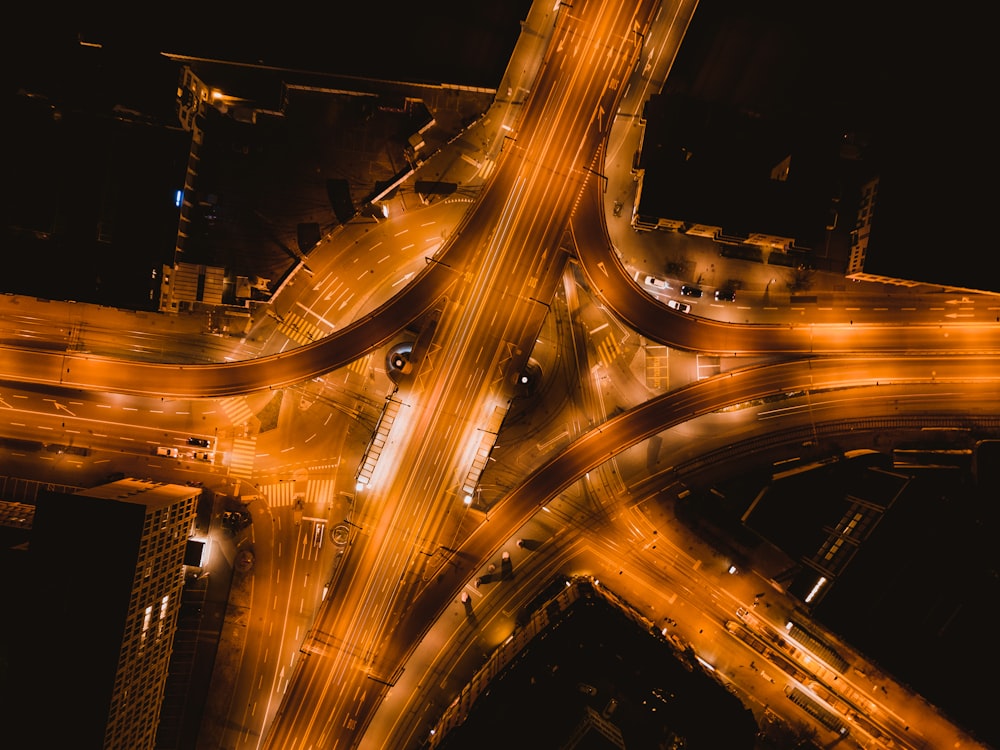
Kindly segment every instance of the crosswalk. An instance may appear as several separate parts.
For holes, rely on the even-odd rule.
[[[365,376],[368,370],[369,364],[372,358],[372,354],[370,353],[350,363],[347,367],[350,370],[361,376]]]
[[[486,158],[479,166],[478,176],[485,181],[493,171],[496,165],[496,161]]]
[[[258,488],[270,507],[274,508],[294,505],[298,482],[286,481],[258,485]],[[304,503],[330,503],[335,499],[336,479],[312,479],[308,480],[303,498]]]
[[[220,404],[222,409],[226,415],[234,425],[242,425],[249,421],[254,417],[254,413],[244,396],[230,397],[221,399]]]
[[[288,312],[280,321],[277,328],[283,335],[301,345],[310,343],[327,335],[326,331],[295,312]]]
[[[242,479],[250,479],[252,475],[256,456],[256,436],[246,438],[234,438],[229,460],[229,472],[231,476]]]
[[[605,366],[609,366],[622,352],[621,348],[613,336],[609,335],[602,340],[597,346],[599,358]]]

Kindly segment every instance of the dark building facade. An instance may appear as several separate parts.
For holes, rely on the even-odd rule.
[[[184,580],[184,555],[195,517],[199,488],[126,479],[75,493],[48,491],[39,494],[24,566],[23,601],[6,603],[18,609],[12,633],[21,646],[11,652],[4,704],[4,728],[8,737],[21,739],[10,747],[153,748]]]

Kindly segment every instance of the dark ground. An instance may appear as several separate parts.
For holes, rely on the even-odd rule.
[[[307,72],[491,88],[501,79],[530,3],[472,4],[440,0],[417,6],[395,2],[380,5],[377,12],[363,4],[325,9],[287,7],[262,22],[218,6],[201,6],[194,16],[178,16],[171,7],[144,18],[142,36],[118,17],[92,10],[41,19],[21,6],[22,31],[4,51],[10,56],[8,87],[2,92],[8,105],[8,138],[18,146],[10,151],[7,172],[12,197],[3,204],[0,291],[134,309],[156,309],[160,266],[173,263],[180,218],[174,194],[183,187],[191,139],[177,124],[174,97],[180,66],[161,56],[159,51],[280,67],[287,73],[261,73],[277,107],[283,80],[295,80]],[[404,167],[405,140],[430,119],[426,110],[392,111],[373,102],[295,92],[283,103],[286,117],[262,119],[257,127],[214,116],[208,118],[209,134],[200,158],[196,200],[218,202],[211,219],[195,222],[191,256],[177,260],[225,265],[232,274],[276,279],[296,261],[299,223],[318,223],[322,232],[338,224],[327,198],[326,180],[346,179],[356,201]],[[115,117],[116,104],[141,115]],[[77,38],[103,47],[79,46]]]

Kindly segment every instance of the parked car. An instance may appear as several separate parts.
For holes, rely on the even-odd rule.
[[[246,508],[234,511],[225,511],[222,515],[222,520],[223,526],[233,532],[242,530],[252,523],[252,515]]]
[[[735,301],[736,294],[734,290],[730,289],[720,289],[715,292],[715,299],[718,301],[724,301],[731,302]]]
[[[679,301],[671,299],[666,302],[667,306],[679,312],[684,313],[689,313],[691,309],[690,305]]]
[[[682,295],[694,298],[699,298],[703,296],[703,292],[700,288],[688,285],[682,285],[680,290]]]
[[[652,287],[659,289],[671,289],[670,285],[665,281],[657,278],[653,276],[645,276],[645,284]]]
[[[201,438],[193,437],[189,437],[187,441],[188,445],[207,448],[211,445],[210,440]]]

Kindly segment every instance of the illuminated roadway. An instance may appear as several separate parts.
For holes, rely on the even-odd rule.
[[[746,705],[769,703],[782,713],[784,680],[769,681],[765,675],[780,676],[761,656],[727,634],[722,626],[760,590],[769,591],[766,618],[780,626],[793,610],[779,599],[763,576],[728,576],[716,550],[694,547],[690,535],[678,534],[668,515],[640,512],[643,504],[656,505],[656,494],[683,490],[674,463],[651,476],[647,470],[629,467],[630,461],[645,467],[648,455],[641,449],[631,461],[625,448],[615,461],[603,461],[600,471],[577,476],[574,486],[542,502],[543,513],[526,512],[531,520],[521,527],[508,524],[508,509],[491,508],[490,528],[497,522],[534,543],[524,549],[505,538],[516,576],[506,581],[474,588],[467,580],[463,591],[472,600],[471,612],[464,611],[454,591],[416,658],[407,661],[407,670],[363,740],[362,748],[416,748],[424,745],[428,730],[489,654],[512,634],[515,614],[551,579],[553,571],[598,576],[658,626],[665,624],[737,688]],[[891,416],[895,398],[919,401],[926,414],[939,409],[970,408],[975,399],[984,399],[995,414],[998,395],[995,383],[987,380],[978,385],[963,383],[960,389],[930,384],[919,390],[884,386],[813,393],[808,410],[803,405],[762,403],[700,420],[686,420],[685,435],[677,441],[665,430],[663,454],[675,461],[683,457],[683,442],[694,441],[698,453],[739,440],[740,431],[752,436],[752,424],[772,419],[788,431],[795,423],[807,429],[815,414],[832,421],[843,415],[847,431],[860,419]],[[955,733],[948,723],[933,715],[917,699],[907,704],[901,690],[890,684],[892,702],[884,709],[873,704],[867,678],[860,698],[847,685],[860,682],[855,673],[835,677],[806,659],[803,664],[886,724],[915,741],[922,737],[933,746],[951,746]],[[525,484],[536,484],[552,468],[547,462]],[[900,716],[922,719],[906,733]],[[494,548],[478,559],[496,561],[500,550]],[[531,505],[525,485],[514,493]],[[552,488],[535,486],[539,499]],[[750,665],[755,658],[761,669],[754,674]]]
[[[466,255],[457,263],[449,251],[437,272],[454,272],[458,282],[451,288],[430,347],[417,364],[412,386],[395,395],[402,405],[392,428],[398,442],[385,446],[370,482],[358,491],[364,499],[362,513],[351,519],[355,532],[334,605],[321,610],[308,651],[274,721],[265,746],[287,748],[331,744],[355,745],[414,640],[409,621],[426,622],[428,601],[448,587],[425,582],[422,570],[438,547],[450,542],[449,516],[463,506],[463,484],[474,461],[483,427],[506,410],[563,271],[568,255],[559,245],[575,199],[580,196],[604,133],[596,124],[599,107],[612,111],[615,94],[608,81],[624,80],[631,57],[636,53],[634,26],[645,27],[645,16],[601,6],[576,11],[592,13],[585,24],[566,23],[556,33],[541,76],[520,122],[509,123],[511,135],[492,181],[459,234]],[[576,44],[573,35],[589,28],[587,43]],[[563,46],[572,46],[579,56],[558,53]]]
[[[266,742],[272,747],[353,746],[426,624],[454,597],[460,581],[424,585],[422,567],[447,534],[477,442],[475,438],[497,409],[505,409],[569,257],[563,231],[571,229],[570,245],[592,284],[615,313],[649,338],[677,348],[720,354],[789,354],[797,359],[706,380],[657,398],[585,435],[507,498],[454,552],[457,559],[481,561],[547,500],[619,451],[673,425],[727,405],[789,390],[819,390],[851,384],[993,381],[1000,344],[998,328],[973,325],[776,325],[734,326],[672,312],[644,291],[626,273],[608,242],[599,201],[600,149],[624,81],[636,60],[654,3],[639,3],[631,10],[580,2],[560,13],[544,68],[521,119],[514,122],[492,182],[449,243],[399,294],[359,320],[320,341],[276,355],[220,365],[167,365],[10,347],[3,350],[0,377],[15,381],[156,397],[209,398],[280,388],[316,378],[384,345],[411,322],[440,306],[441,314],[430,346],[409,385],[395,396],[403,404],[394,429],[394,444],[383,453],[357,516],[351,519],[352,539],[333,606],[322,608],[304,658]],[[899,350],[926,354],[893,357]]]

